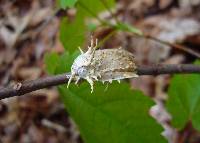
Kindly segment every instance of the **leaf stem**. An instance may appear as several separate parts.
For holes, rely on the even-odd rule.
[[[116,33],[116,29],[115,29],[108,34],[101,40],[97,46],[96,50],[97,49],[99,48],[109,39]]]
[[[109,7],[105,1],[106,0],[100,0],[101,2],[110,14],[113,19],[114,17],[114,19],[117,24],[120,23],[116,16],[115,15]]]
[[[171,47],[176,49],[181,50],[194,56],[198,58],[200,58],[200,54],[197,52],[182,45],[178,44],[175,43],[175,44],[165,41],[162,40],[155,37],[149,36],[151,35],[147,35],[143,34],[145,35],[138,35],[136,36],[140,36],[144,38],[152,40],[157,42]]]
[[[92,15],[90,16],[92,16],[98,20],[102,25],[111,25],[109,23],[105,21],[100,18],[94,13],[93,12],[93,11],[88,8],[85,4],[80,1],[78,1],[79,6],[80,6],[84,9],[90,14]]]

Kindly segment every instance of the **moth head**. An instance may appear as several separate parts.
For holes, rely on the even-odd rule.
[[[86,78],[87,76],[90,72],[90,65],[93,59],[96,48],[98,43],[97,39],[96,38],[96,43],[94,47],[94,42],[92,38],[91,43],[91,44],[92,45],[88,46],[88,51],[84,53],[80,48],[79,48],[81,52],[81,55],[80,55],[75,59],[73,64],[71,68],[71,76],[68,82],[68,87],[70,83],[73,78],[77,76],[80,78]]]
[[[89,72],[88,68],[90,64],[90,58],[87,57],[89,56],[85,53],[86,54],[82,54],[77,57],[74,62],[71,68],[71,74],[70,78],[68,82],[68,86],[67,87],[69,86],[73,78],[77,77],[81,78],[85,78],[88,74]]]
[[[71,68],[71,73],[75,74],[75,76],[79,76],[79,77],[83,78],[87,75],[88,71],[88,67],[90,66],[91,60],[90,61],[91,56],[86,54],[87,53],[83,54],[77,57],[74,62]]]
[[[94,41],[92,38],[91,43],[91,44],[92,45],[88,46],[88,48],[87,52],[84,53],[81,49],[80,52],[81,50],[81,55],[80,55],[75,59],[73,64],[71,68],[71,72],[72,72],[76,75],[83,78],[87,75],[89,67],[90,67],[90,63],[91,64],[94,57],[95,51],[98,44],[98,42],[96,38],[96,43],[94,46]]]

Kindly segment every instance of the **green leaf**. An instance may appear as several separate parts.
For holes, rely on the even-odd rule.
[[[78,0],[58,0],[58,3],[61,8],[66,9],[67,7],[72,8],[70,7],[74,7],[74,6]]]
[[[98,26],[94,23],[88,23],[87,25],[87,29],[90,31],[95,31],[96,30]]]
[[[82,45],[85,39],[85,32],[86,26],[85,26],[83,17],[82,17],[79,15],[77,15],[74,21],[70,21],[65,18],[66,19],[62,19],[60,27],[60,39],[62,43],[63,44],[65,49],[71,53],[72,53],[77,50],[78,47]]]
[[[71,70],[71,65],[72,65],[74,60],[80,53],[78,50],[76,51],[72,54],[70,54],[67,52],[66,52],[60,56],[60,58],[58,62],[58,67],[57,65],[56,71],[55,73],[57,74],[70,72]]]
[[[128,24],[124,23],[118,23],[115,27],[119,30],[126,31],[140,35],[144,34],[142,32],[142,31],[139,30],[139,29],[132,26]]]
[[[172,117],[172,125],[179,129],[183,129],[188,122],[191,121],[194,127],[195,128],[200,131],[200,75],[190,74],[192,75],[175,75],[171,81],[170,84],[168,92],[169,96],[169,98],[166,105],[169,112],[171,113]]]
[[[54,74],[58,64],[59,57],[57,53],[46,53],[44,57],[44,60],[46,65],[46,69],[49,74]]]
[[[75,51],[78,46],[82,46],[83,42],[84,42],[87,28],[85,22],[85,18],[89,16],[89,17],[91,16],[96,17],[98,13],[104,10],[106,10],[106,8],[101,1],[101,0],[79,0],[77,3],[77,13],[75,18],[72,22],[67,19],[66,18],[62,19],[60,27],[60,39],[65,49],[71,53]],[[114,0],[102,0],[104,1],[105,1],[106,5],[109,8],[114,5]],[[93,30],[95,25],[90,26],[91,30]]]
[[[107,9],[107,8],[111,8],[115,6],[115,0],[83,0],[79,0],[77,4],[78,11],[84,16],[94,17],[98,15],[99,12],[106,11]],[[104,3],[106,4],[106,8],[105,5],[101,2],[104,1]]]
[[[108,90],[105,90],[106,85],[99,84],[95,84],[95,88],[94,93],[90,94],[90,88],[88,83],[83,83],[78,87],[71,84],[69,89],[66,88],[66,86],[60,86],[59,89],[62,96],[61,97],[65,104],[67,109],[78,126],[80,131],[83,138],[86,143],[134,143],[156,143],[154,142],[162,143],[166,143],[166,141],[161,135],[162,130],[163,130],[161,126],[157,124],[155,120],[149,115],[149,109],[154,103],[149,97],[145,96],[139,91],[132,91],[129,86],[125,83],[117,84],[119,83],[114,83],[109,86]]]
[[[71,71],[71,64],[72,66],[74,59],[81,53],[78,50],[73,53],[74,54],[70,54],[67,52],[65,52],[60,56],[59,57],[57,53],[49,53],[45,54],[44,59],[46,65],[46,69],[49,74],[57,74],[66,73]]]

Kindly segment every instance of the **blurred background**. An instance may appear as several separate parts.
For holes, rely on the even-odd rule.
[[[124,32],[117,32],[108,36],[114,30],[111,28],[98,28],[94,31],[86,33],[85,37],[84,47],[89,44],[91,32],[97,39],[101,40],[107,37],[106,41],[102,45],[103,48],[108,48],[123,47],[134,54],[137,64],[149,65],[159,63],[170,64],[193,63],[197,58],[200,52],[200,0],[117,0],[116,5],[112,10],[115,17],[124,22],[133,25],[145,33],[145,34],[160,40],[160,42],[152,38],[132,36],[128,33]],[[17,82],[36,79],[47,75],[44,59],[45,53],[54,52],[59,55],[64,52],[63,44],[60,39],[60,24],[63,18],[67,17],[72,21],[76,13],[75,8],[63,10],[58,9],[56,1],[52,0],[0,0],[0,88],[13,84]],[[14,97],[0,101],[0,142],[6,143],[82,143],[83,141],[75,124],[69,116],[59,98],[59,94],[55,86],[51,88],[44,89],[19,97]],[[167,138],[170,143],[182,143],[186,141],[189,143],[200,143],[200,133],[193,129],[191,129],[191,125],[187,125],[182,131],[178,131],[171,127],[169,123],[171,119],[170,115],[164,109],[163,104],[167,97],[166,93],[171,75],[163,75],[161,76],[143,76],[135,80],[130,80],[130,83],[133,88],[142,90],[147,95],[151,97],[156,101],[157,105],[152,108],[150,113],[155,119],[161,123],[165,130],[163,134]],[[113,17],[109,16],[109,12],[104,12],[99,16],[113,22]],[[88,25],[91,30],[94,25]],[[187,52],[189,48],[193,52]]]

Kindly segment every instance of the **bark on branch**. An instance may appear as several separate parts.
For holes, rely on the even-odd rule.
[[[42,78],[30,81],[22,82],[24,83],[19,83],[11,87],[7,87],[3,88],[0,89],[0,100],[3,99],[16,96],[20,96],[30,92],[45,88],[49,87],[63,84],[67,83],[68,79],[69,79],[70,75],[68,72],[67,74],[63,74],[52,76]],[[138,66],[137,72],[139,76],[144,75],[157,75],[166,74],[185,73],[199,73],[200,75],[200,66],[196,65],[186,64],[182,65],[162,65],[144,66]]]

